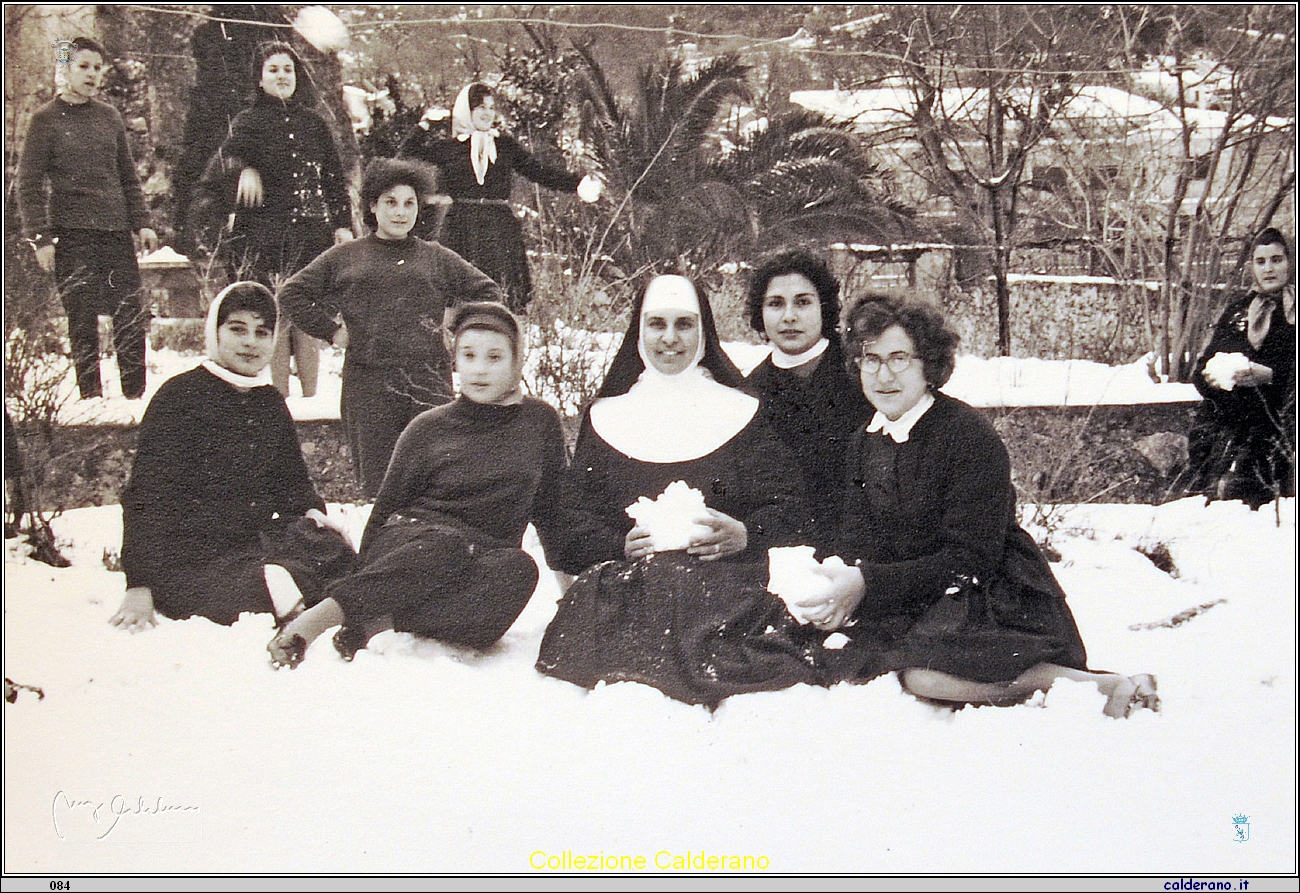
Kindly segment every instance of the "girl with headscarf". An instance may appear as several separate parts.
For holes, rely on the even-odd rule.
[[[287,43],[269,43],[260,48],[257,63],[259,89],[253,104],[232,121],[230,135],[220,148],[201,185],[201,194],[211,196],[216,206],[233,213],[233,223],[224,257],[238,278],[256,280],[275,290],[329,247],[353,239],[351,203],[338,151],[327,123],[315,109],[316,99],[297,54]],[[287,323],[281,326],[270,369],[274,384],[285,396],[289,396],[290,354],[295,360],[304,398],[316,394],[320,344],[314,339]]]
[[[1294,496],[1296,312],[1294,260],[1285,237],[1275,228],[1267,228],[1255,239],[1251,259],[1253,288],[1224,311],[1191,379],[1205,399],[1198,409],[1189,438],[1190,489],[1216,499],[1240,499],[1254,509],[1281,496]]]
[[[242,612],[270,612],[285,618],[300,605],[318,601],[325,584],[349,570],[354,553],[349,542],[324,514],[325,508],[310,479],[285,401],[272,385],[267,369],[274,342],[278,308],[268,288],[256,282],[237,282],[220,291],[209,308],[206,327],[207,357],[199,367],[167,380],[151,400],[139,428],[137,452],[123,497],[123,544],[120,558],[128,587],[122,607],[110,622],[131,631],[154,625],[154,611],[174,619],[202,616],[222,624],[233,624]]]
[[[678,700],[713,707],[729,695],[815,681],[815,646],[766,587],[766,549],[787,544],[806,521],[801,478],[793,457],[760,416],[758,400],[738,389],[743,379],[720,347],[710,307],[690,280],[678,275],[655,277],[633,307],[632,322],[598,396],[583,419],[564,501],[568,537],[562,551],[547,556],[553,566],[580,575],[565,595],[543,641],[537,667],[541,672],[590,688],[600,681],[639,681],[653,686]],[[653,534],[631,520],[624,510],[642,497],[653,499],[678,480],[702,493],[707,510],[685,548],[658,552]]]
[[[521,312],[533,295],[521,225],[509,203],[514,174],[519,174],[543,187],[577,192],[584,201],[595,202],[603,190],[600,182],[590,175],[585,177],[541,163],[511,136],[498,130],[494,95],[488,86],[477,82],[461,89],[452,109],[450,138],[418,131],[403,150],[402,154],[438,165],[441,172],[441,189],[453,200],[437,239],[487,274],[505,290],[511,310]],[[426,227],[419,234],[431,237]]]

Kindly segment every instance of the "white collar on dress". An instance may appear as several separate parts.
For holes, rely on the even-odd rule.
[[[933,394],[927,391],[918,402],[895,421],[891,421],[882,412],[877,411],[866,429],[868,433],[884,433],[899,444],[907,442],[910,437],[910,432],[916,423],[935,402]]]
[[[717,383],[705,369],[696,366],[676,375],[665,375],[647,367],[627,394],[599,399],[591,406],[590,417],[594,431],[609,445],[630,458],[645,462],[662,463],[689,461],[711,454],[745,428],[757,413],[759,401],[743,392]]]
[[[829,340],[823,337],[814,345],[802,353],[793,355],[785,352],[774,344],[772,348],[771,358],[774,366],[786,370],[796,368],[814,360],[823,355],[829,346]]]

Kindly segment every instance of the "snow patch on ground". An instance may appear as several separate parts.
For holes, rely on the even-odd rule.
[[[1063,683],[1023,706],[947,711],[906,696],[892,675],[862,686],[808,687],[731,698],[712,714],[628,682],[585,691],[535,673],[533,661],[560,592],[547,572],[526,611],[498,646],[482,654],[394,633],[383,633],[348,665],[324,637],[297,671],[273,671],[266,660],[271,618],[247,615],[230,629],[192,619],[131,636],[108,627],[125,583],[103,565],[104,550],[120,546],[120,507],[71,510],[53,523],[72,567],[58,570],[32,561],[10,540],[5,563],[5,676],[44,691],[43,701],[26,691],[5,709],[5,871],[363,872],[528,871],[532,853],[642,854],[653,868],[656,852],[766,855],[772,872],[1153,872],[1175,876],[1294,872],[1296,849],[1295,501],[1253,512],[1238,504],[1188,499],[1162,506],[1099,505],[1071,508],[1054,544],[1064,557],[1055,567],[1096,667],[1157,675],[1165,710],[1110,721],[1092,685]],[[1131,629],[1220,598],[1226,601],[1173,628]],[[1177,567],[1177,578],[1158,570],[1135,546],[1165,543]],[[359,536],[368,507],[329,506]],[[1251,840],[1235,843],[1232,816],[1249,815]]]

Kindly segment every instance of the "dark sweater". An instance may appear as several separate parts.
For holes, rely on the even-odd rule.
[[[990,422],[966,404],[939,393],[933,406],[916,422],[906,443],[898,444],[885,435],[860,433],[854,437],[848,457],[848,487],[845,499],[838,554],[847,561],[860,561],[867,588],[859,614],[919,616],[956,582],[988,581],[1010,570],[1007,559],[1014,552],[1025,559],[1012,564],[1031,578],[1017,581],[1038,590],[1059,594],[1059,589],[1032,539],[1019,527],[1008,452]]]
[[[518,173],[543,187],[568,191],[574,191],[583,177],[541,163],[508,134],[495,137],[497,160],[487,168],[482,185],[478,184],[470,157],[470,140],[461,141],[421,132],[412,138],[403,149],[403,155],[436,164],[441,170],[440,189],[455,200],[474,199],[509,200],[513,173]]]
[[[467,301],[502,301],[500,288],[484,274],[447,248],[410,237],[400,241],[382,240],[373,235],[327,250],[285,284],[278,296],[284,310],[302,331],[326,341],[332,340],[339,327],[334,317],[341,314],[348,328],[347,364],[398,367],[414,370],[424,364],[449,374],[449,359],[442,337],[444,309]]]
[[[275,528],[313,508],[325,509],[310,480],[285,400],[272,386],[262,386],[244,393],[200,367],[167,380],[151,400],[139,428],[138,450],[122,500],[124,528],[121,561],[129,586],[155,586],[191,572],[197,566],[258,542],[258,532]]]
[[[351,228],[351,205],[339,156],[331,132],[320,114],[295,101],[285,103],[262,92],[254,104],[231,121],[231,134],[218,152],[227,180],[222,190],[237,213],[235,231],[254,229],[269,222],[297,224],[315,222],[330,223],[333,229]],[[238,175],[245,166],[257,169],[263,184],[263,203],[259,208],[234,207]]]
[[[838,506],[843,493],[845,455],[853,434],[869,419],[870,409],[859,384],[846,371],[837,341],[833,339],[809,378],[801,379],[794,371],[777,368],[768,357],[750,373],[746,381],[762,400],[761,411],[772,429],[783,441],[797,459],[807,488],[807,498],[814,515],[814,524],[808,535],[815,544],[830,546],[838,526]]]
[[[546,403],[530,396],[513,405],[479,404],[463,398],[420,414],[408,426],[399,439],[367,525],[361,552],[393,513],[457,528],[477,541],[485,535],[495,547],[519,547],[527,524],[533,521],[548,555],[557,554],[564,531],[559,521],[560,491],[567,458],[558,413]]]
[[[76,106],[57,98],[34,113],[28,132],[19,166],[19,204],[27,236],[51,236],[58,229],[83,229],[103,231],[135,231],[150,225],[149,214],[130,151],[122,118],[114,108],[95,99]]]

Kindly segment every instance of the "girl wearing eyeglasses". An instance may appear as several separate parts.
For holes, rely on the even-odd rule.
[[[1058,678],[1095,682],[1107,699],[1105,714],[1123,718],[1135,707],[1158,708],[1154,678],[1088,671],[1084,646],[1063,593],[1035,542],[1018,524],[1008,453],[992,425],[972,407],[939,392],[953,371],[958,337],[935,307],[893,298],[867,298],[857,303],[846,317],[845,350],[848,366],[876,413],[851,443],[846,460],[846,487],[837,552],[849,566],[840,571],[826,570],[835,584],[832,593],[808,615],[821,630],[842,630],[851,641],[841,652],[841,676],[861,681],[896,670],[905,689],[922,699],[953,704],[1013,705],[1050,686]]]

